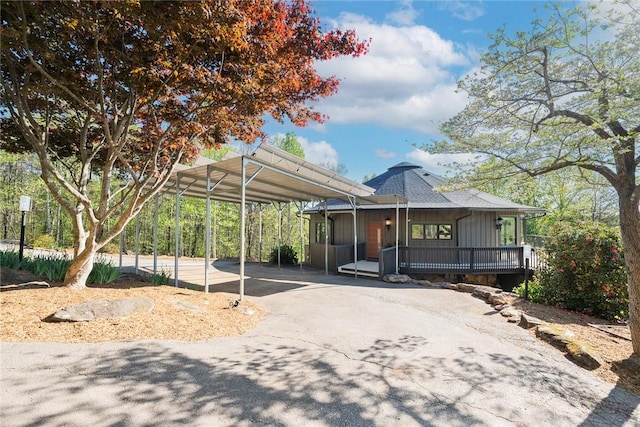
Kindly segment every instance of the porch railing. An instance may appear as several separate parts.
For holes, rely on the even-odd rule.
[[[396,247],[390,247],[380,251],[379,264],[379,276],[381,279],[387,274],[391,274],[396,272]]]
[[[354,262],[354,245],[353,244],[349,245],[345,245],[333,246],[335,253],[335,260],[336,266],[342,266],[342,265]],[[365,253],[366,243],[358,243],[357,250],[357,259],[361,260],[365,259]]]
[[[469,274],[480,273],[491,274],[524,272],[525,264],[522,247],[453,247],[447,248],[399,247],[399,272],[405,273],[460,274]],[[539,255],[534,251],[529,263],[529,270],[537,270]]]

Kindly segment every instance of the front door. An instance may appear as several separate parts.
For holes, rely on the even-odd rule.
[[[383,223],[370,222],[367,226],[366,254],[366,259],[373,259],[377,260],[379,257],[379,253],[382,248],[382,231]]]

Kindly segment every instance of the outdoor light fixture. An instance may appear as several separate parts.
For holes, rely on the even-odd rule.
[[[21,222],[20,244],[19,253],[19,261],[22,261],[23,257],[25,236],[26,222],[26,212],[30,211],[31,200],[29,196],[20,196],[19,207],[22,215]]]
[[[499,231],[500,230],[503,224],[503,220],[504,221],[502,217],[498,217],[497,219],[496,217],[496,227]]]
[[[388,217],[386,217],[385,220],[385,225],[388,231],[390,229],[391,225],[391,219]]]

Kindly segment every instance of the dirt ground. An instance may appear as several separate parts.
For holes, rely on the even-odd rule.
[[[256,326],[267,314],[260,307],[245,301],[237,308],[231,308],[229,302],[235,300],[236,295],[220,293],[208,293],[169,286],[154,286],[137,276],[125,275],[114,283],[99,287],[91,286],[82,291],[71,290],[54,283],[51,287],[27,286],[16,287],[11,285],[41,279],[28,272],[10,270],[2,268],[0,272],[0,341],[65,342],[93,342],[158,339],[182,341],[196,341],[227,336],[239,335]],[[611,323],[603,320],[556,308],[539,305],[512,297],[510,303],[516,308],[549,323],[558,323],[574,333],[576,337],[593,349],[602,366],[593,373],[606,381],[613,383],[640,396],[640,358],[632,357],[632,349],[628,328],[615,326],[598,329],[589,324],[607,325]],[[137,313],[127,317],[95,320],[91,322],[67,323],[51,323],[45,319],[61,308],[91,299],[107,300],[144,297],[154,300],[155,307],[151,313]],[[200,312],[178,307],[187,305],[199,307]],[[541,341],[540,346],[549,346],[550,351],[560,351]],[[249,308],[254,314],[246,314]]]

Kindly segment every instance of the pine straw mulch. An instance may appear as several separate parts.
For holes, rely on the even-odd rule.
[[[602,365],[592,372],[603,380],[617,385],[635,394],[640,396],[640,357],[634,356],[628,327],[605,327],[612,324],[605,320],[566,310],[534,303],[515,297],[508,297],[509,305],[525,313],[549,323],[554,323],[574,333],[577,339],[591,348]],[[589,324],[600,325],[610,333],[597,328]],[[535,335],[535,329],[530,329],[531,333]]]
[[[258,325],[265,315],[265,311],[256,305],[246,301],[241,302],[238,308],[231,308],[229,302],[237,299],[237,295],[225,293],[209,293],[170,286],[155,286],[136,275],[127,275],[108,285],[90,286],[80,291],[69,289],[56,282],[49,287],[35,286],[17,287],[9,285],[40,279],[27,272],[2,269],[0,278],[2,285],[0,295],[0,341],[37,342],[72,342],[76,343],[139,340],[152,340],[199,341],[222,337],[240,335]],[[99,319],[88,322],[50,322],[45,319],[61,308],[89,300],[113,300],[125,298],[148,298],[154,301],[155,306],[151,312],[138,312],[126,317]],[[185,307],[198,307],[201,311],[190,310]]]

